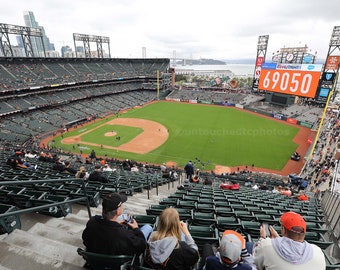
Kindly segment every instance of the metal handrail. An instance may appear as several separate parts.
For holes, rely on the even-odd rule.
[[[0,218],[14,215],[26,213],[33,212],[55,206],[62,205],[66,203],[72,203],[86,200],[86,205],[88,213],[89,219],[92,217],[89,199],[87,195],[87,191],[86,189],[85,182],[77,178],[64,178],[60,179],[55,179],[33,180],[27,180],[5,181],[1,181],[0,184],[1,186],[5,185],[28,184],[44,183],[69,182],[74,181],[81,182],[82,189],[84,193],[84,196],[74,199],[69,199],[61,202],[57,202],[40,206],[38,206],[22,209],[0,214]],[[116,192],[123,192],[139,188],[143,189],[146,186],[142,184],[139,186],[137,186],[126,189],[118,189],[118,187],[115,188]],[[147,176],[147,196],[150,200],[150,195],[149,193],[151,185],[151,180]],[[158,196],[158,179],[156,176],[156,193]],[[170,188],[170,180],[168,183],[168,188]],[[174,186],[174,183],[171,184]]]
[[[0,218],[14,215],[19,214],[34,212],[38,210],[46,209],[55,206],[62,205],[66,203],[70,203],[82,201],[86,200],[86,205],[89,217],[90,219],[92,216],[90,207],[90,203],[88,198],[86,189],[84,181],[80,180],[78,179],[80,178],[66,178],[64,179],[50,179],[38,180],[6,181],[2,181],[1,180],[0,185],[5,185],[28,184],[45,183],[49,183],[54,182],[52,183],[61,182],[67,182],[76,181],[81,182],[82,189],[84,193],[84,196],[74,199],[66,200],[62,202],[57,202],[40,206],[32,207],[0,214]]]

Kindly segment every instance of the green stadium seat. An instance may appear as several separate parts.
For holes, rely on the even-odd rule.
[[[190,233],[198,247],[200,253],[202,250],[205,243],[216,245],[214,246],[218,247],[219,245],[219,234],[217,228],[215,228],[207,226],[202,226],[190,225],[189,224],[188,229]]]
[[[0,203],[4,204],[8,204],[12,203],[10,201],[10,197],[7,195],[12,192],[13,191],[11,191],[0,189]]]
[[[216,217],[214,212],[209,213],[199,212],[194,212],[192,217],[192,221],[191,221],[193,225],[211,226],[215,226],[216,224]]]
[[[215,200],[214,203],[215,207],[231,207],[231,205],[228,201],[224,200],[218,201],[220,200]]]
[[[171,198],[167,197],[169,198],[164,198],[159,201],[160,206],[161,205],[174,206],[178,205],[177,204],[179,199],[177,198]]]
[[[192,201],[178,200],[177,204],[177,208],[188,209],[196,209],[197,205],[197,202],[196,201]]]
[[[241,229],[241,224],[239,220],[234,216],[225,217],[221,216],[222,217],[218,216],[216,219],[216,226],[220,232],[228,229],[232,230],[236,230]]]
[[[251,220],[255,220],[255,217],[252,212],[241,210],[234,210],[234,214],[236,217],[237,218],[241,220],[249,221]]]
[[[209,213],[214,213],[215,211],[215,206],[213,205],[209,205],[202,203],[197,203],[196,210],[194,210],[198,212]]]
[[[158,219],[158,217],[154,215],[133,215],[133,217],[137,222],[139,226],[140,227],[146,224],[150,224],[154,229],[156,227]]]
[[[93,207],[98,207],[100,203],[100,193],[96,191],[87,191],[87,195],[89,202],[90,206]],[[69,195],[70,198],[73,199],[84,197],[84,194],[82,190],[80,189],[75,192],[71,192]],[[77,203],[85,205],[86,203],[86,201],[84,200]]]
[[[216,207],[215,210],[216,216],[227,217],[234,216],[234,210],[230,207],[227,206],[223,207]]]
[[[277,224],[278,220],[274,219],[271,215],[265,214],[254,214],[256,221],[260,222],[258,223],[264,223],[262,222],[269,223],[271,225]]]
[[[241,226],[242,230],[245,235],[250,235],[252,239],[253,238],[258,238],[260,235],[260,226],[261,224],[257,221],[241,221]]]
[[[150,205],[146,210],[147,215],[159,216],[162,212],[165,209],[169,207],[166,205]]]
[[[55,217],[62,217],[66,216],[70,213],[72,212],[72,205],[66,201],[70,198],[64,196],[56,195],[52,195],[44,194],[43,196],[37,199],[33,198],[31,201],[33,206],[42,206],[47,204],[51,204],[57,202],[64,202],[66,203],[61,205],[50,207],[46,209],[39,210],[38,212],[43,214]]]
[[[327,250],[323,250],[324,256],[325,254],[326,264],[326,270],[332,270],[334,269],[339,270],[340,268],[340,264],[339,257],[335,262],[334,258],[333,258],[330,256],[329,255],[326,251]]]
[[[13,193],[9,193],[8,195],[10,199],[10,204],[13,205],[17,206],[17,207],[22,209],[29,208],[33,206],[32,203],[31,199],[32,199],[35,197],[31,195],[19,194]]]
[[[324,233],[328,231],[328,229],[327,228],[323,228],[318,222],[314,222],[306,221],[307,231],[310,231]]]
[[[86,262],[87,267],[84,268],[88,268],[96,270],[107,270],[105,269],[120,270],[125,265],[131,264],[132,260],[133,260],[133,256],[125,255],[107,255],[88,252],[78,247],[77,252],[78,254],[83,257]]]
[[[16,214],[14,215],[8,216],[0,218],[0,234],[10,233],[14,230],[17,229],[21,229],[21,223],[20,218],[18,214]],[[4,204],[0,204],[0,214],[3,214],[11,212],[18,210],[16,206],[8,205]]]
[[[177,210],[179,214],[180,220],[184,221],[188,221],[188,220],[190,221],[193,215],[193,211],[192,209],[188,209],[178,208],[177,206],[176,210]]]

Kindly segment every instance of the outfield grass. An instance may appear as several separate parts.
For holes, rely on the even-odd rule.
[[[125,158],[159,164],[169,161],[175,161],[179,166],[183,166],[189,160],[193,160],[199,168],[213,169],[214,165],[237,166],[254,164],[259,167],[277,170],[281,170],[289,159],[291,154],[296,150],[297,146],[292,140],[298,131],[297,127],[292,126],[232,108],[194,104],[190,104],[163,102],[158,102],[136,109],[132,109],[119,117],[138,118],[152,120],[160,123],[168,128],[170,135],[166,143],[149,153],[143,155],[85,146],[80,146],[84,154],[94,149],[98,155],[105,155],[123,159]],[[117,146],[131,139],[142,131],[138,128],[106,125],[82,136],[82,141],[94,142],[99,144]],[[108,121],[107,119],[94,123],[64,135],[64,137],[78,135]],[[55,139],[55,146],[72,151],[78,151],[78,145],[61,145],[60,137]],[[113,137],[105,137],[104,132],[116,131],[124,141],[116,142]]]

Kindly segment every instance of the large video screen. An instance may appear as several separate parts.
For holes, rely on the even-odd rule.
[[[321,73],[322,65],[310,64],[292,64],[270,63],[263,63],[260,76],[258,89],[261,90],[291,95],[313,98],[315,97]]]

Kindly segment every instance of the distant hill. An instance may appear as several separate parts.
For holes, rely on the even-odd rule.
[[[255,58],[253,59],[227,59],[222,61],[224,61],[228,64],[255,64]]]

